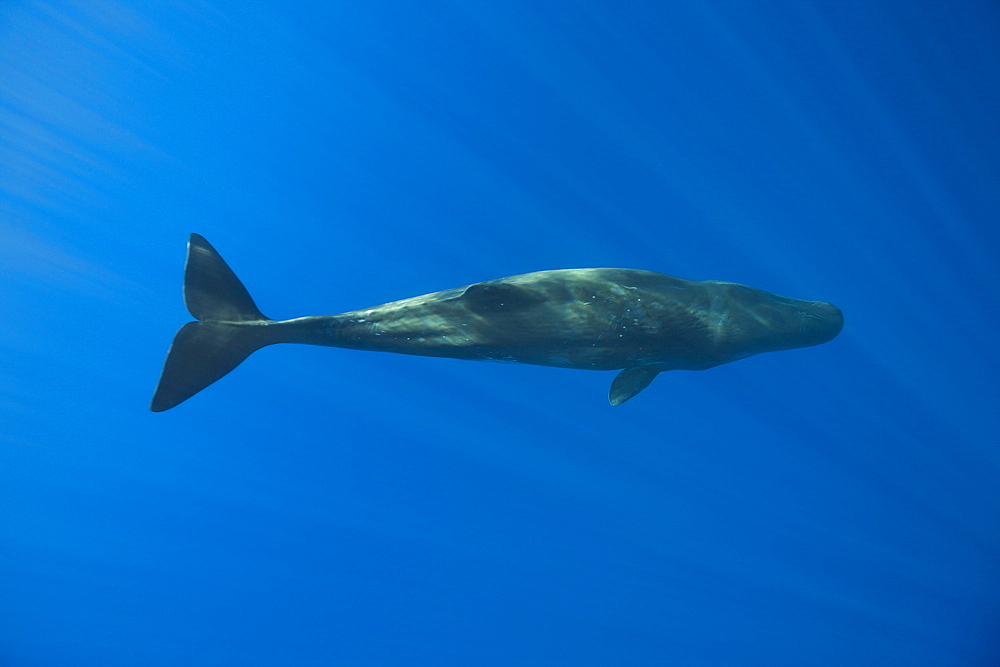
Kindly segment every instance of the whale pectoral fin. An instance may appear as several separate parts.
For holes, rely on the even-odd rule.
[[[650,384],[660,371],[660,370],[652,366],[634,366],[623,370],[616,377],[612,383],[609,393],[609,403],[616,406],[625,402],[640,392]]]
[[[462,295],[461,299],[469,304],[469,308],[474,312],[485,313],[520,310],[534,306],[544,301],[545,297],[530,288],[497,281],[491,281],[470,285]]]

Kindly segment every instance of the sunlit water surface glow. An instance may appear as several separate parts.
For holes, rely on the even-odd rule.
[[[739,3],[314,3],[13,3],[0,4],[0,300],[7,315],[0,336],[0,659],[4,665],[564,664],[569,665],[1000,665],[1000,539],[997,308],[1000,11],[993,2]],[[261,351],[226,379],[169,413],[146,410],[171,335],[187,318],[179,292],[185,240],[192,230],[213,241],[271,318],[340,312],[492,278],[553,268],[615,266],[649,269],[692,279],[731,280],[796,298],[829,300],[845,311],[846,329],[829,345],[757,357],[702,373],[668,372],[629,404],[612,409],[605,399],[613,374],[280,346]]]

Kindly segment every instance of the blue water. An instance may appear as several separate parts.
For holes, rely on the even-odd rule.
[[[1000,10],[995,2],[343,2],[11,2],[0,4],[0,594],[0,664],[5,666],[266,665],[1000,665],[1000,354],[997,347],[1000,216]],[[827,345],[760,356],[700,373],[671,371],[621,408],[606,403],[613,374],[292,346],[269,347],[181,407],[156,415],[147,409],[171,336],[187,320],[180,289],[187,234],[203,233],[224,255],[271,318],[333,313],[532,270],[597,266],[643,268],[692,279],[732,280],[793,297],[832,301],[845,312],[846,329]]]

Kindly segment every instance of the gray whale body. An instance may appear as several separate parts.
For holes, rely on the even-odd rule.
[[[831,340],[843,329],[843,313],[830,303],[792,299],[739,284],[719,281],[690,281],[650,271],[607,268],[548,270],[488,281],[340,314],[275,321],[264,316],[226,262],[202,236],[190,235],[184,282],[184,301],[195,321],[184,324],[175,336],[149,409],[158,412],[172,408],[227,374],[255,350],[275,343],[296,343],[427,356],[520,363],[594,370],[621,370],[612,383],[608,401],[617,406],[640,392],[662,371],[705,369],[760,353],[810,346]]]

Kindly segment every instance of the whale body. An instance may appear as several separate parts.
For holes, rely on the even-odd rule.
[[[717,281],[692,281],[644,270],[605,268],[549,270],[492,280],[349,312],[276,321],[263,316],[247,290],[215,249],[199,234],[190,235],[184,282],[184,303],[197,321],[186,323],[175,335],[149,409],[158,412],[172,408],[227,374],[255,350],[275,343],[296,343],[427,356],[520,363],[593,370],[620,370],[610,387],[609,402],[617,406],[640,392],[663,370],[704,370],[760,353],[810,346],[831,340],[843,329],[842,311],[828,302],[792,299],[736,283]]]

